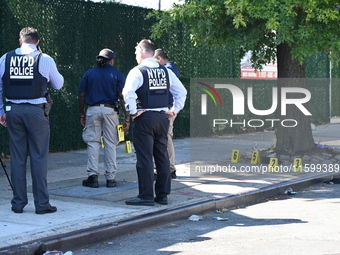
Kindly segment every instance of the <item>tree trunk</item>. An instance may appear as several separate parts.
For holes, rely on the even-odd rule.
[[[285,87],[293,87],[306,88],[305,66],[300,64],[298,60],[293,60],[291,54],[291,47],[284,43],[277,46],[278,83],[278,106],[275,118],[280,119],[280,122],[276,122],[275,129],[275,134],[274,145],[275,151],[279,154],[283,154],[294,155],[308,152],[312,150],[314,146],[314,141],[311,129],[311,125],[309,116],[307,116],[295,105],[291,104],[287,104],[286,115],[281,115],[281,89]],[[286,98],[302,98],[306,96],[299,93],[288,93]],[[308,104],[306,103],[302,105],[308,109]],[[296,121],[287,121],[290,119]],[[286,127],[285,128],[282,124],[283,122]]]

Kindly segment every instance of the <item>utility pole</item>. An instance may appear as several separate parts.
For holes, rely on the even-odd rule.
[[[157,9],[161,10],[161,0],[159,0],[159,8]]]

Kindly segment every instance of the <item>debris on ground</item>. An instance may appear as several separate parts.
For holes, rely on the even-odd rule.
[[[43,254],[44,255],[73,255],[73,252],[72,251],[68,251],[65,253],[64,253],[60,251],[48,251]]]
[[[284,191],[284,194],[287,195],[294,195],[298,193],[296,192],[294,192],[292,188],[289,187],[289,188]]]
[[[227,218],[217,217],[213,217],[213,220],[222,221],[226,221],[230,219]]]
[[[192,215],[187,219],[190,221],[199,221],[203,219],[203,217],[201,216],[196,215]]]
[[[219,210],[214,211],[216,212],[214,213],[220,214],[224,213],[228,211],[228,210],[229,209],[223,208]]]

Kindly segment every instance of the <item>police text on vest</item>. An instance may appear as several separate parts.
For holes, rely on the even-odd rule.
[[[167,89],[167,85],[166,74],[164,70],[162,69],[158,69],[147,69],[147,72],[149,80],[149,88],[152,89]]]
[[[12,56],[10,60],[10,78],[13,79],[33,79],[33,72],[34,58],[30,56]]]

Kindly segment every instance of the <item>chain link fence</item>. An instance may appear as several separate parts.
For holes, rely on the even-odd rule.
[[[50,152],[74,150],[85,148],[85,144],[81,138],[82,128],[79,122],[77,91],[80,80],[85,71],[95,66],[95,57],[102,48],[107,47],[115,51],[116,56],[115,67],[127,75],[130,69],[136,65],[134,50],[136,43],[144,38],[150,38],[150,27],[156,20],[146,18],[151,9],[149,9],[110,2],[97,2],[74,0],[0,0],[0,55],[18,47],[18,34],[23,27],[30,26],[37,28],[40,33],[42,50],[55,59],[59,70],[65,79],[64,87],[59,91],[50,90],[54,103],[50,116],[51,127]],[[191,44],[188,30],[182,23],[177,26],[160,40],[155,41],[157,48],[163,48],[168,54],[170,59],[175,62],[180,71],[182,82],[190,92],[190,78],[201,78],[205,77],[218,78],[238,78],[240,73],[240,60],[237,56],[237,52],[227,46],[221,47],[196,47]],[[312,99],[313,107],[318,110],[318,114],[313,114],[314,121],[320,123],[329,121],[329,87],[318,87],[318,93],[311,92],[318,97]],[[318,54],[307,60],[307,73],[311,76],[318,78],[328,77],[329,69],[325,54]],[[190,137],[190,93],[185,108],[180,113],[175,121],[174,134],[175,138]],[[9,153],[8,136],[6,128],[0,127],[0,152]],[[130,131],[126,133],[126,139],[131,139]],[[231,101],[226,103],[232,105]]]
[[[50,115],[51,128],[50,151],[55,152],[81,149],[86,147],[81,137],[82,127],[79,122],[78,104],[77,99],[79,82],[85,71],[95,66],[95,57],[102,48],[107,47],[115,51],[116,56],[115,67],[127,75],[130,69],[136,66],[134,48],[137,42],[144,38],[150,38],[150,27],[155,21],[145,16],[152,10],[109,2],[97,3],[88,1],[66,0],[0,0],[0,56],[17,47],[19,32],[23,27],[30,26],[37,28],[40,34],[42,51],[54,58],[60,72],[65,78],[64,87],[59,91],[50,90],[54,103]],[[172,61],[176,62],[181,74],[181,80],[189,90],[190,77],[214,76],[223,77],[237,77],[239,73],[239,59],[234,58],[234,53],[229,47],[193,47],[190,42],[189,35],[180,24],[177,29],[156,42],[156,47],[165,49]],[[177,138],[189,136],[189,108],[190,96],[186,106],[176,119],[174,131]],[[6,128],[0,127],[0,152],[9,153],[8,136]],[[126,138],[131,140],[131,134],[127,131]]]

